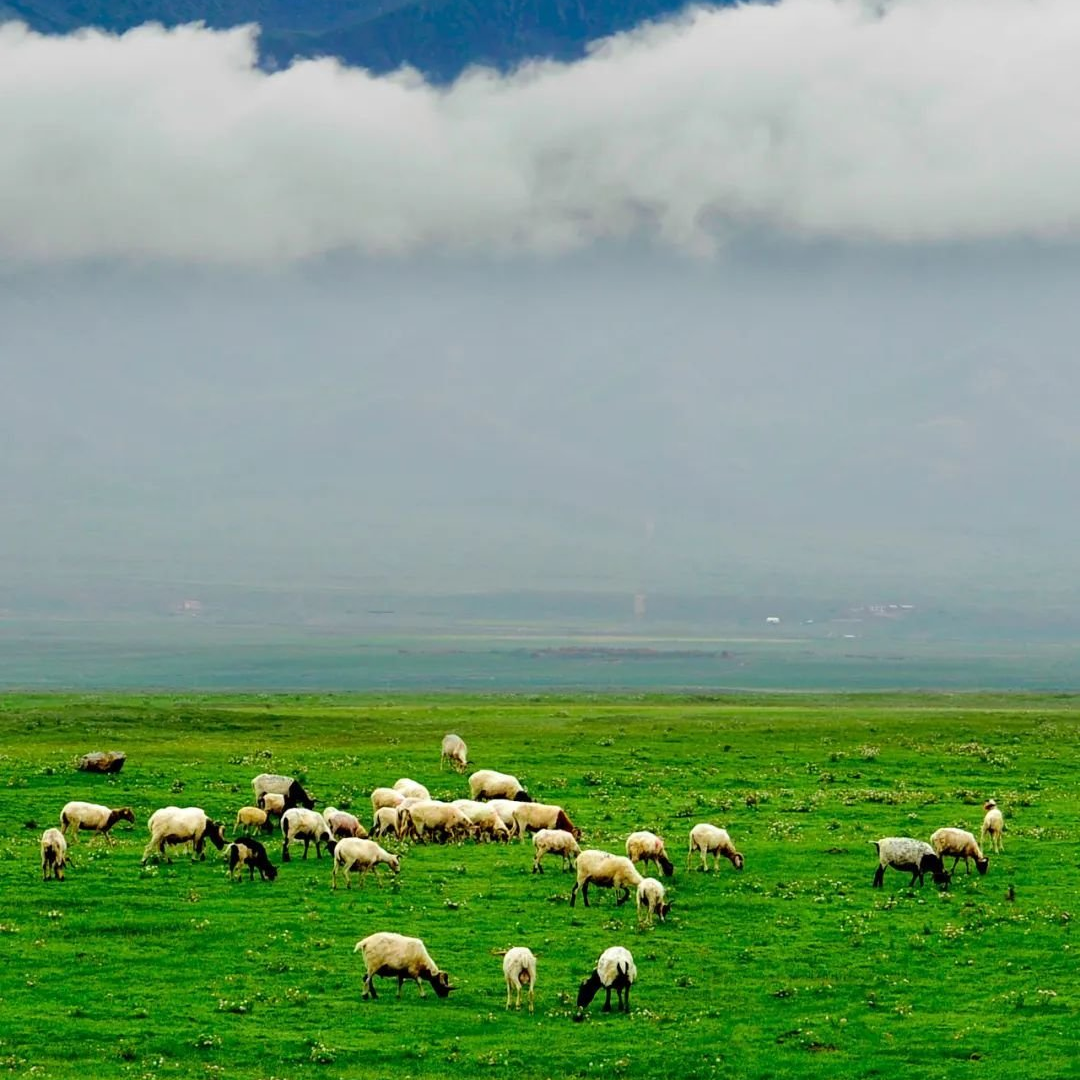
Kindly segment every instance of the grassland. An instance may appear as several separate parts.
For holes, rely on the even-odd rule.
[[[908,695],[607,697],[88,696],[10,695],[0,700],[0,1074],[56,1078],[547,1077],[922,1077],[1076,1077],[1080,986],[1075,942],[1080,790],[1079,699],[1064,695]],[[274,883],[229,883],[216,851],[204,863],[140,866],[147,814],[162,804],[198,805],[231,820],[259,770],[303,776],[320,801],[366,812],[369,789],[408,774],[447,798],[467,793],[464,779],[438,769],[438,741],[450,729],[465,736],[475,762],[517,773],[537,796],[566,805],[590,845],[618,850],[630,830],[649,827],[667,836],[677,867],[668,924],[639,931],[631,904],[618,909],[603,891],[590,909],[568,907],[569,874],[530,875],[531,846],[408,847],[396,882],[332,893],[327,860],[293,861]],[[940,824],[977,828],[988,795],[1007,812],[1006,849],[985,878],[959,873],[948,893],[910,887],[891,871],[881,892],[871,889],[876,836],[927,835]],[[385,989],[377,1002],[362,1002],[356,940],[379,928],[419,934],[462,989],[445,1001]],[[81,839],[64,884],[40,881],[37,839],[69,797],[135,807],[138,825],[117,827],[115,846]],[[630,947],[640,967],[631,1018],[594,1011],[585,1025],[570,1024],[575,990],[603,948],[617,942]],[[686,873],[685,835],[699,819],[728,826],[747,859],[745,872]],[[538,1013],[506,1013],[499,958],[491,950],[528,943],[539,956]],[[125,749],[128,765],[116,778],[76,773],[72,759],[90,749]]]

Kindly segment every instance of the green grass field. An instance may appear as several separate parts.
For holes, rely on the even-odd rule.
[[[1080,911],[1080,700],[1069,695],[882,695],[845,696],[408,698],[321,696],[178,697],[9,695],[0,700],[0,1074],[59,1078],[120,1077],[644,1077],[1066,1077],[1080,1075],[1080,970],[1071,926]],[[260,770],[303,777],[318,800],[370,817],[369,790],[410,775],[446,799],[468,794],[465,778],[438,769],[439,740],[449,730],[466,737],[474,764],[516,773],[539,800],[561,803],[584,831],[583,844],[621,852],[628,832],[645,827],[665,835],[676,865],[669,922],[639,931],[633,906],[615,907],[610,892],[594,890],[594,907],[569,908],[570,874],[531,875],[531,845],[404,846],[400,878],[333,894],[328,859],[291,862],[274,883],[229,883],[220,855],[140,868],[147,815],[162,804],[197,805],[230,822]],[[983,800],[993,794],[1006,813],[1005,849],[982,878],[959,871],[949,892],[908,888],[906,876],[889,870],[883,891],[871,889],[877,836],[929,834],[943,824],[979,829]],[[378,1001],[362,1001],[359,938],[382,928],[421,936],[461,990],[444,1001],[382,982]],[[39,836],[72,797],[134,807],[138,824],[117,826],[115,846],[84,838],[74,845],[66,882],[41,882]],[[585,1025],[570,1023],[577,985],[611,943],[629,947],[639,967],[631,1017],[600,1013],[598,998]],[[746,858],[745,872],[686,873],[686,835],[703,820],[726,826]],[[539,955],[537,1013],[505,1013],[499,948],[527,944]],[[127,751],[127,767],[111,779],[75,772],[74,757],[95,748]]]

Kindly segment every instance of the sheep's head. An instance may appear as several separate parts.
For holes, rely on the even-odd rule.
[[[526,789],[522,788],[514,796],[514,801],[529,803],[533,801]]]
[[[133,824],[135,823],[135,817],[132,808],[128,807],[121,807],[115,811],[117,816],[117,821],[127,821]]]
[[[223,823],[210,820],[207,824],[205,834],[219,851],[224,848],[226,840],[225,833],[225,824]]]
[[[431,985],[438,997],[443,998],[447,997],[450,993],[458,988],[449,984],[449,974],[444,971],[439,971],[430,981]]]
[[[977,870],[980,875],[984,875],[987,873],[989,862],[988,858],[985,857],[975,860]]]
[[[598,971],[594,970],[587,980],[581,983],[577,998],[577,1006],[579,1010],[583,1010],[590,1004],[601,986],[601,979]],[[579,1012],[575,1019],[583,1019],[583,1013]]]
[[[731,860],[735,869],[741,871],[744,866],[744,858],[742,854],[737,852],[732,856]]]

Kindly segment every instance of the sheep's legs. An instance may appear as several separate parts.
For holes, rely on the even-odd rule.
[[[602,1008],[603,1012],[611,1012],[611,987],[606,987],[606,997],[604,1006]]]

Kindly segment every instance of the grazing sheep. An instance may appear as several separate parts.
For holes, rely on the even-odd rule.
[[[882,887],[885,868],[889,867],[912,874],[911,887],[918,881],[921,887],[925,873],[930,872],[936,884],[947,885],[950,877],[945,871],[941,858],[928,843],[905,837],[889,837],[869,842],[875,845],[878,851],[879,863],[873,881],[874,888]]]
[[[255,869],[259,871],[262,880],[274,882],[279,872],[271,862],[264,846],[258,841],[250,837],[239,837],[229,844],[226,850],[230,879],[237,880],[237,873],[242,879],[242,870],[245,865],[249,868],[249,879],[253,881]]]
[[[642,879],[637,888],[637,906],[639,925],[644,921],[651,925],[654,915],[658,914],[661,922],[665,921],[666,915],[671,911],[671,903],[666,901],[666,891],[664,885],[657,879],[651,877]]]
[[[1004,829],[1004,821],[1002,812],[997,807],[995,800],[991,799],[984,803],[985,814],[980,833],[980,844],[984,843],[987,835],[991,837],[992,849],[994,853],[1003,852],[1003,843],[1002,836]]]
[[[576,838],[580,838],[580,831],[571,821],[563,808],[555,805],[530,802],[517,805],[512,814],[514,833],[524,842],[529,831],[534,832],[540,829],[559,829],[570,833]]]
[[[327,807],[322,813],[330,829],[332,835],[336,840],[345,837],[366,838],[368,834],[367,830],[354,815],[337,809],[333,807]]]
[[[376,837],[381,837],[389,833],[399,838],[401,837],[401,824],[398,811],[395,807],[387,807],[383,806],[376,810],[372,835]]]
[[[504,798],[524,803],[533,801],[516,777],[491,770],[479,770],[469,776],[470,796],[475,800]]]
[[[515,800],[498,798],[489,800],[484,804],[492,808],[499,816],[508,829],[512,832],[514,828],[513,812],[521,803]]]
[[[270,792],[263,795],[262,807],[268,816],[279,819],[287,808],[285,802],[285,797],[277,793]]]
[[[364,998],[377,998],[373,980],[376,975],[398,979],[398,996],[400,1000],[403,982],[407,979],[415,980],[421,997],[426,997],[421,979],[429,982],[438,997],[444,998],[457,987],[450,985],[448,974],[438,968],[428,953],[421,939],[404,936],[389,932],[378,932],[359,941],[353,951],[362,951],[366,968]]]
[[[651,832],[645,831],[631,833],[626,842],[626,855],[633,862],[654,862],[660,867],[664,875],[670,877],[674,872],[674,867],[667,854],[663,839]]]
[[[168,806],[155,811],[150,817],[147,824],[152,837],[144,850],[142,860],[144,864],[155,851],[160,856],[165,856],[167,863],[173,860],[164,854],[166,845],[177,845],[190,844],[192,849],[192,860],[205,859],[204,844],[208,837],[220,852],[226,843],[224,823],[214,821],[200,807],[184,807]]]
[[[128,807],[112,809],[106,806],[78,801],[72,801],[65,804],[61,811],[60,818],[61,832],[67,837],[70,830],[72,843],[80,830],[100,833],[110,842],[115,842],[108,831],[119,821],[127,821],[133,824],[135,819],[132,809]]]
[[[255,829],[259,829],[265,832],[273,832],[273,825],[266,810],[250,806],[246,806],[239,809],[234,826],[234,835],[238,835],[242,828],[245,834]]]
[[[283,814],[281,821],[283,839],[282,862],[290,862],[289,845],[294,840],[302,840],[304,844],[303,859],[307,858],[310,843],[315,842],[317,858],[321,858],[321,845],[325,844],[329,852],[333,854],[335,842],[330,832],[329,827],[321,814],[313,810],[293,806]]]
[[[366,874],[380,864],[388,865],[393,874],[400,873],[400,860],[397,855],[389,853],[374,841],[360,838],[346,837],[337,843],[333,852],[332,889],[337,889],[337,876],[339,868],[344,872],[347,890],[351,888],[350,871],[358,871],[361,876],[361,885],[364,884]]]
[[[398,792],[405,798],[412,798],[416,799],[427,800],[431,798],[429,790],[424,785],[409,778],[402,778],[397,780],[393,786],[393,789]]]
[[[580,986],[577,1000],[578,1012],[574,1019],[578,1021],[584,1020],[584,1011],[601,988],[607,990],[603,1012],[611,1012],[611,990],[616,990],[619,1010],[629,1012],[630,989],[637,977],[637,970],[631,952],[620,946],[612,946],[602,953],[593,972]]]
[[[443,738],[441,746],[440,769],[445,762],[449,762],[453,768],[463,773],[468,764],[468,758],[467,747],[464,741],[456,734],[448,734]]]
[[[743,870],[744,858],[735,848],[727,831],[707,823],[699,823],[693,827],[689,835],[689,845],[687,869],[690,870],[692,857],[696,849],[701,853],[701,871],[708,871],[708,854],[714,855],[713,872],[718,869],[719,857],[723,856],[729,860],[736,870]]]
[[[570,833],[562,830],[542,829],[533,835],[534,855],[533,873],[543,873],[542,860],[547,853],[557,853],[561,855],[563,872],[574,866],[574,859],[581,853],[576,838]]]
[[[429,833],[441,841],[451,840],[457,837],[463,839],[468,835],[470,828],[469,820],[460,810],[451,804],[429,799],[416,801],[412,806],[399,808],[399,817],[404,817],[407,823],[406,829],[419,840],[423,842]]]
[[[503,969],[507,990],[506,1010],[510,1010],[512,993],[516,988],[516,1008],[521,1009],[522,986],[527,987],[528,1008],[531,1015],[534,1011],[534,1002],[536,978],[536,956],[526,947],[515,947],[508,950],[503,959]]]
[[[405,796],[392,788],[380,787],[373,790],[371,794],[372,811],[373,815],[377,815],[380,809],[386,807],[399,808],[405,800]]]
[[[577,891],[580,887],[585,906],[589,907],[588,892],[590,884],[615,889],[616,905],[624,903],[629,897],[631,889],[635,889],[643,879],[629,859],[596,849],[587,849],[578,855],[576,863],[576,881],[571,891],[570,906],[575,907]]]
[[[42,872],[43,880],[49,880],[50,872],[56,880],[63,881],[67,854],[67,842],[62,832],[56,828],[49,828],[43,832],[40,843]]]
[[[468,820],[475,839],[496,840],[510,840],[510,830],[492,804],[469,799],[457,799],[450,804],[462,812]]]
[[[988,861],[972,833],[961,829],[948,827],[936,830],[930,837],[930,842],[936,854],[943,857],[954,856],[953,873],[961,857],[965,863],[966,872],[970,874],[970,859],[974,859],[979,874],[984,876],[988,868]]]
[[[298,806],[308,809],[314,809],[314,800],[298,781],[291,777],[278,774],[260,774],[251,781],[255,796],[255,802],[258,807],[265,808],[264,803],[266,794],[275,793],[283,796],[285,810]]]

